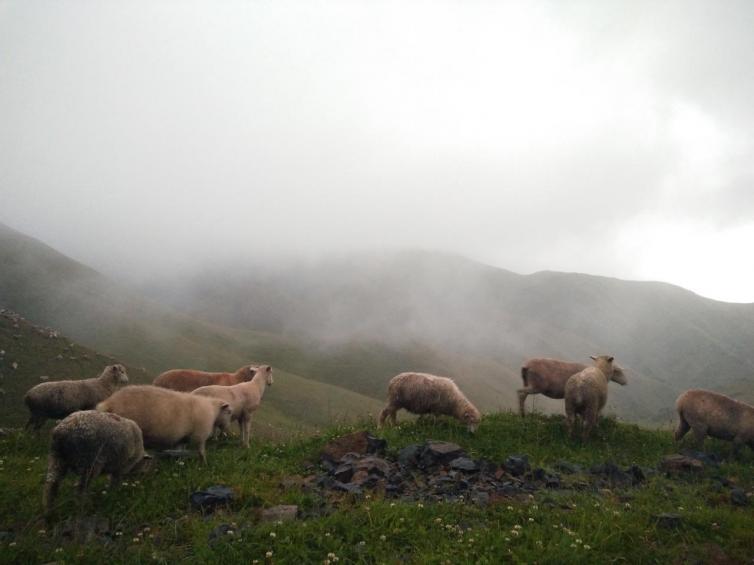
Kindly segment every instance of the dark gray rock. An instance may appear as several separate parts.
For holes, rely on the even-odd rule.
[[[582,468],[578,465],[564,460],[560,460],[552,466],[555,470],[565,474],[575,474],[581,472]]]
[[[659,467],[665,472],[670,475],[677,474],[700,473],[703,469],[703,464],[701,460],[683,455],[679,454],[674,454],[664,457]]]
[[[695,459],[699,461],[705,465],[714,466],[718,466],[721,462],[721,458],[716,454],[688,449],[681,451],[682,455]]]
[[[730,499],[732,504],[736,506],[744,507],[749,505],[749,499],[746,493],[743,489],[739,488],[733,488],[730,493]]]
[[[505,459],[504,466],[507,472],[514,476],[520,476],[526,473],[530,468],[528,459],[528,455],[512,455]]]
[[[679,514],[667,513],[663,513],[654,516],[653,518],[656,524],[660,527],[672,529],[679,528],[682,523],[682,518]]]
[[[220,485],[208,487],[204,490],[195,492],[190,495],[190,502],[193,507],[204,512],[212,512],[217,506],[228,505],[233,501],[233,492],[231,488]]]
[[[343,483],[339,481],[334,481],[330,488],[335,491],[348,493],[358,495],[362,493],[362,489],[359,485],[351,483]]]
[[[425,469],[430,467],[447,464],[451,461],[459,457],[465,456],[464,450],[456,444],[448,442],[430,441],[426,445],[422,451],[419,460],[419,467]]]
[[[451,469],[459,470],[466,472],[474,472],[479,471],[480,467],[475,461],[467,457],[459,457],[452,460],[449,465]]]
[[[412,444],[400,450],[398,457],[398,463],[405,467],[416,467],[418,464],[419,458],[424,447],[419,444]]]

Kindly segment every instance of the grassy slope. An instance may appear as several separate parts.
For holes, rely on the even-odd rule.
[[[391,563],[526,562],[555,563],[610,562],[648,563],[748,561],[754,544],[754,515],[750,509],[730,506],[727,492],[711,475],[727,477],[750,491],[754,486],[754,454],[746,450],[739,461],[730,460],[702,478],[671,480],[655,474],[639,489],[604,491],[541,491],[530,497],[507,500],[484,507],[460,504],[393,503],[374,493],[369,499],[340,498],[324,513],[318,496],[297,486],[295,477],[312,472],[309,466],[327,437],[293,440],[286,443],[256,442],[247,451],[227,442],[211,446],[207,468],[192,459],[184,463],[159,458],[152,469],[131,479],[113,491],[100,478],[81,512],[109,519],[111,532],[106,538],[82,543],[70,541],[40,521],[40,496],[45,470],[46,440],[15,434],[0,439],[0,531],[12,532],[0,538],[0,560],[7,562],[81,561],[174,562],[184,559],[203,562],[322,563],[331,552],[343,563]],[[528,453],[534,465],[547,466],[561,459],[588,465],[611,460],[624,467],[634,463],[653,467],[663,455],[675,451],[669,434],[603,420],[593,441],[583,446],[564,437],[562,418],[537,416],[523,422],[513,414],[500,414],[486,418],[474,437],[453,422],[443,419],[403,424],[384,433],[392,453],[407,444],[429,438],[456,441],[475,455],[501,462],[510,453]],[[231,509],[205,518],[189,508],[188,494],[213,484],[231,485],[238,496]],[[307,518],[283,525],[259,522],[260,508],[283,503],[299,504]],[[53,520],[58,524],[77,509],[70,477],[63,487]],[[658,528],[652,517],[659,512],[680,513],[683,522],[678,530]],[[235,533],[208,544],[208,534],[219,524],[231,524]],[[729,457],[729,446],[712,441],[707,448]],[[326,435],[348,431],[343,427]]]
[[[0,415],[0,426],[19,426],[26,422],[28,414],[22,400],[24,393],[32,386],[40,382],[39,376],[46,375],[55,380],[65,378],[85,378],[98,375],[105,365],[115,362],[113,358],[105,356],[62,337],[52,339],[39,333],[34,325],[23,319],[16,324],[6,316],[0,315],[0,350],[7,352],[0,359],[0,386],[6,394],[0,396],[0,402],[3,409]],[[257,415],[259,433],[267,437],[286,437],[296,432],[311,432],[342,420],[352,419],[381,408],[381,402],[336,386],[321,383],[275,369],[275,383],[265,396],[264,402]],[[151,382],[154,375],[151,371],[127,365],[130,381],[135,384]],[[241,358],[237,355],[231,362],[242,365]],[[11,368],[14,361],[18,363],[18,369]]]

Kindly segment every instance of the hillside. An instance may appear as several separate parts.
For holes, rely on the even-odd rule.
[[[455,256],[424,252],[362,254],[293,266],[214,269],[212,276],[190,277],[149,288],[151,295],[195,316],[220,324],[257,329],[319,342],[330,355],[345,357],[362,342],[379,358],[381,352],[422,350],[417,364],[439,367],[439,372],[454,375],[470,391],[472,398],[489,408],[492,397],[502,406],[514,406],[514,390],[520,386],[519,367],[527,357],[543,356],[588,361],[588,355],[610,351],[629,372],[630,385],[611,394],[609,409],[625,419],[667,423],[671,417],[673,401],[683,389],[700,386],[728,392],[744,400],[754,401],[754,304],[723,304],[664,283],[634,282],[586,275],[548,272],[520,275]],[[350,387],[374,395],[392,374],[386,370],[366,381],[350,381]],[[314,361],[308,374],[326,382],[343,377]],[[559,408],[559,404],[536,399],[538,408]]]
[[[739,459],[732,458],[730,445],[709,440],[697,472],[672,474],[659,471],[664,457],[677,451],[669,432],[648,430],[603,419],[590,443],[573,442],[564,435],[563,418],[535,416],[525,421],[511,413],[488,416],[473,436],[448,419],[429,419],[378,432],[370,425],[328,430],[323,436],[280,443],[254,439],[248,451],[227,440],[209,444],[207,466],[192,456],[185,459],[156,458],[148,469],[131,476],[115,489],[102,478],[95,481],[82,504],[77,499],[72,476],[63,483],[50,523],[42,522],[40,500],[46,469],[47,438],[15,433],[0,435],[0,561],[17,563],[74,562],[174,563],[179,561],[237,563],[574,563],[749,563],[754,542],[754,515],[751,511],[754,453],[745,448]],[[378,470],[373,482],[343,493],[329,475],[343,473],[320,461],[319,453],[330,439],[354,430],[367,430],[387,441],[387,450],[368,460],[401,481],[401,490],[388,489]],[[429,439],[455,443],[472,458],[486,469],[461,471],[442,463],[416,469],[405,455]],[[220,484],[232,488],[233,501],[205,514],[189,503],[190,493]],[[296,506],[286,521],[265,514],[280,504]]]

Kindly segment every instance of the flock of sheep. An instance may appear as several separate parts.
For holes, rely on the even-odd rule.
[[[63,419],[53,430],[44,495],[45,513],[49,514],[61,481],[69,471],[78,475],[80,493],[100,474],[108,474],[114,484],[148,458],[144,448],[169,448],[187,440],[196,445],[202,461],[206,463],[206,442],[215,431],[229,431],[232,422],[238,422],[242,446],[249,447],[252,414],[260,406],[266,387],[273,384],[272,369],[267,365],[242,367],[234,373],[215,373],[191,370],[170,370],[158,376],[152,385],[130,385],[124,366],[117,364],[106,367],[99,378],[45,382],[30,389],[23,398],[31,414],[27,426],[38,430],[48,418]],[[521,369],[524,387],[518,390],[520,412],[523,417],[527,395],[540,394],[565,401],[566,423],[570,434],[575,435],[577,418],[581,418],[582,438],[587,440],[607,401],[608,383],[628,384],[623,370],[611,355],[592,356],[593,366],[548,359],[531,359]],[[447,415],[458,419],[474,433],[482,415],[451,379],[423,373],[407,372],[393,377],[388,386],[388,402],[377,420],[381,427],[389,420],[395,424],[397,410],[404,409],[415,414]],[[733,441],[736,451],[745,443],[754,450],[754,407],[720,394],[702,390],[691,390],[681,394],[676,403],[679,419],[674,439],[680,440],[690,429],[700,445],[707,436]]]

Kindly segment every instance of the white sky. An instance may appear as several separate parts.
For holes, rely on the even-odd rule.
[[[375,247],[419,247],[453,251],[519,272],[550,269],[671,282],[720,300],[754,302],[754,32],[754,1],[595,2],[362,2],[14,1],[0,0],[0,220],[110,273],[130,271],[149,277],[216,259],[271,254],[314,254]]]

